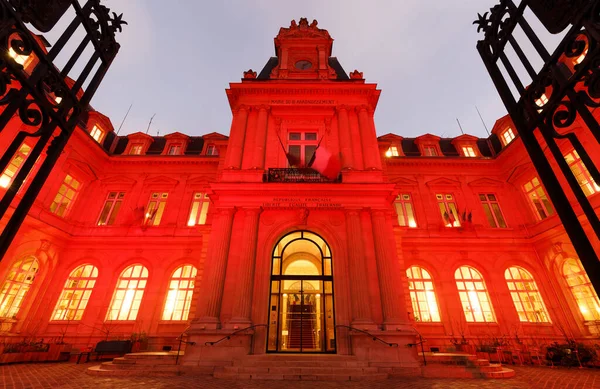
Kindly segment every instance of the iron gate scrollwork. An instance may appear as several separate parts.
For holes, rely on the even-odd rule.
[[[115,38],[116,32],[120,32],[124,23],[122,16],[113,13],[98,0],[89,0],[82,6],[78,0],[0,0],[0,131],[4,130],[12,119],[20,120],[20,130],[0,159],[0,171],[4,171],[26,139],[34,139],[35,143],[0,201],[0,219],[4,219],[13,200],[17,203],[8,219],[0,237],[0,259],[4,256],[39,192],[48,177],[81,117],[89,107],[89,103],[120,48]],[[40,45],[41,40],[28,29],[26,23],[31,23],[42,31],[49,31],[66,10],[72,6],[75,17],[48,52]],[[74,45],[74,50],[61,70],[54,63],[59,54],[63,57],[66,45]],[[29,185],[21,198],[14,200],[26,177]],[[18,63],[15,58],[8,55],[10,48],[15,56],[27,57],[28,66]],[[77,41],[74,34],[80,26],[86,31],[83,39]],[[83,68],[75,79],[68,78],[80,64]],[[81,56],[89,45],[94,49],[89,56]],[[39,157],[37,172],[33,169]]]
[[[582,122],[600,144],[600,126],[591,111],[600,106],[600,0],[556,0],[551,2],[539,0],[522,0],[518,6],[510,0],[502,0],[498,4],[482,15],[473,23],[478,25],[478,32],[484,32],[484,38],[477,43],[477,49],[488,71],[559,216],[586,272],[596,292],[600,292],[600,261],[591,241],[585,232],[584,227],[568,200],[567,195],[543,150],[543,145],[536,135],[538,131],[580,205],[596,237],[600,239],[600,221],[593,208],[560,150],[559,142],[568,142],[578,154],[596,183],[600,183],[600,173],[580,139],[572,130],[577,120]],[[552,53],[547,50],[524,16],[526,10],[531,10],[551,33],[557,33],[569,28],[565,36]],[[528,41],[526,44],[534,48],[536,54],[527,56],[522,44],[517,39],[517,28],[521,29]],[[540,71],[535,71],[531,58],[536,55],[544,64]],[[507,54],[507,47],[513,50],[517,60],[511,61]],[[521,67],[530,79],[519,75],[514,64]],[[501,65],[509,77],[504,78]]]

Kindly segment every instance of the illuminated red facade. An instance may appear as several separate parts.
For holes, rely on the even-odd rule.
[[[393,134],[377,137],[373,118],[381,91],[356,71],[347,74],[332,53],[333,38],[315,23],[302,19],[281,30],[275,39],[275,54],[260,72],[248,71],[226,90],[233,116],[229,137],[216,133],[192,137],[178,132],[157,138],[140,132],[117,137],[109,118],[91,109],[73,136],[0,267],[0,313],[3,337],[61,338],[81,349],[105,338],[129,338],[132,333],[147,333],[152,351],[176,343],[175,338],[186,329],[195,345],[187,348],[184,364],[194,366],[201,361],[227,360],[251,352],[314,352],[352,354],[371,360],[396,361],[404,366],[416,365],[415,348],[381,348],[368,337],[339,326],[351,326],[403,345],[415,342],[415,328],[428,341],[427,347],[449,348],[465,339],[472,345],[486,337],[506,337],[536,344],[566,337],[584,339],[599,333],[600,305],[509,118],[498,119],[489,139],[465,135],[449,140],[428,134],[412,139]],[[307,164],[315,150],[340,155],[342,168],[339,178],[328,180],[313,172],[289,169],[286,151]],[[577,155],[565,147],[563,152],[593,204],[599,206],[598,188]],[[203,344],[254,324],[266,324],[214,347]],[[22,161],[18,155],[0,178],[0,187],[7,187]],[[21,124],[16,117],[9,128],[0,133],[0,147],[5,149]],[[19,152],[25,156],[32,144],[24,144]],[[590,154],[600,164],[600,152]]]

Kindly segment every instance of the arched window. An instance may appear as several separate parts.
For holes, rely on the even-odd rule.
[[[51,320],[81,320],[96,281],[98,274],[97,268],[90,264],[86,264],[78,267],[71,272],[65,284],[61,295],[58,301]]]
[[[193,292],[195,278],[198,270],[192,265],[185,265],[176,269],[173,274],[170,281],[169,289],[162,316],[162,320],[187,320],[188,318]]]
[[[148,271],[142,264],[136,264],[127,268],[121,273],[109,309],[106,320],[135,320],[137,316],[145,287],[147,282],[148,275]]]
[[[455,278],[460,298],[465,316],[467,322],[495,322],[494,314],[484,280],[480,273],[474,268],[468,266],[464,266],[457,269],[455,273]]]
[[[33,282],[37,273],[39,266],[37,259],[32,255],[14,263],[7,276],[0,290],[0,317],[5,318],[15,318],[19,310],[22,305],[23,301]]]
[[[600,320],[600,302],[597,295],[592,287],[591,283],[579,260],[573,259],[568,259],[563,266],[563,273],[572,294],[575,299],[584,320]]]
[[[535,282],[531,274],[523,268],[517,267],[511,267],[505,270],[505,276],[512,299],[519,316],[520,321],[525,322],[549,322],[548,314]]]
[[[406,270],[406,273],[408,280],[410,295],[414,314],[415,321],[422,322],[440,322],[439,310],[435,294],[432,278],[430,274],[424,268],[413,266]]]

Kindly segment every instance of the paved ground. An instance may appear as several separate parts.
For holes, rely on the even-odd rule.
[[[247,381],[225,381],[202,376],[198,377],[185,376],[152,378],[142,377],[114,378],[100,378],[86,375],[83,371],[92,364],[55,363],[57,364],[27,364],[0,366],[0,384],[5,389],[66,388],[84,388],[103,389],[126,388],[139,389],[167,388],[171,389],[188,388],[202,388],[253,389],[272,388],[293,389],[316,388],[322,389],[337,388],[365,388],[373,389],[406,388],[466,389],[477,388],[532,388],[536,389],[549,388],[565,389],[600,388],[600,370],[590,369],[552,369],[544,367],[516,367],[517,374],[516,378],[501,380],[464,379],[399,379],[376,382],[341,382]]]

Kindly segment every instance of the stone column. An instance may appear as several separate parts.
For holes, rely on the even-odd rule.
[[[246,127],[248,115],[248,107],[241,105],[235,113],[232,122],[229,139],[229,143],[226,156],[225,167],[229,169],[239,169],[241,166],[243,151],[244,140],[246,131]]]
[[[259,107],[255,138],[255,142],[253,150],[246,150],[246,152],[253,152],[253,163],[252,165],[253,169],[264,169],[265,153],[265,145],[267,132],[268,116],[268,107],[263,105]]]
[[[396,251],[391,249],[390,245],[391,235],[391,228],[387,228],[385,211],[381,210],[372,210],[371,216],[377,265],[377,269],[379,281],[383,315],[385,329],[394,330],[398,328],[397,326],[408,323],[406,311],[403,286],[400,272],[401,271]]]
[[[251,323],[251,315],[253,284],[257,244],[258,227],[259,215],[262,209],[258,208],[253,208],[249,209],[244,209],[244,225],[243,229],[244,233],[243,239],[240,243],[240,258],[238,266],[237,288],[235,292],[234,305],[232,316],[231,323],[239,323],[246,324]]]
[[[363,234],[361,227],[359,210],[350,209],[346,211],[348,261],[350,277],[351,302],[352,306],[352,324],[357,325],[372,324],[369,301],[368,286],[363,242],[362,238]]]
[[[213,229],[209,242],[209,246],[204,267],[202,289],[203,293],[200,300],[197,323],[203,324],[208,328],[214,329],[219,327],[220,322],[219,318],[227,265],[227,261],[230,244],[233,220],[235,208],[223,208],[218,210],[214,216]]]
[[[370,113],[365,105],[357,108],[362,144],[362,148],[365,166],[365,169],[376,170],[382,170],[381,159],[377,139],[371,113]]]
[[[351,169],[354,167],[353,162],[352,147],[352,143],[349,124],[348,113],[348,108],[345,106],[340,106],[337,108],[338,120],[339,140],[340,144],[340,148],[342,159],[342,167],[346,169]]]

